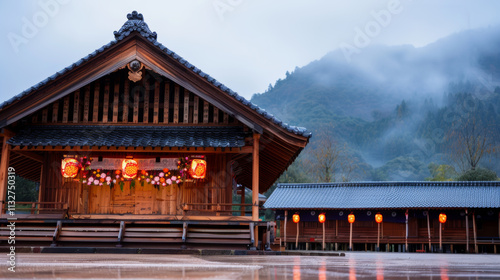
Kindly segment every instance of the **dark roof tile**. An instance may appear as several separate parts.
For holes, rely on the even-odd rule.
[[[500,208],[500,181],[486,182],[372,182],[338,183],[296,184],[279,184],[267,201],[264,206],[273,209],[332,209],[409,208]]]
[[[16,146],[72,146],[143,147],[243,147],[245,144],[244,139],[246,135],[241,127],[160,127],[138,126],[32,126],[22,130],[9,140],[9,144]]]

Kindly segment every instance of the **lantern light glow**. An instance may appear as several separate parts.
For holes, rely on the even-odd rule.
[[[298,223],[300,221],[300,217],[299,214],[294,214],[292,218],[294,223]]]
[[[351,214],[348,215],[348,222],[352,224],[353,223],[355,222],[355,215],[351,213]]]
[[[443,224],[447,221],[447,217],[446,214],[442,213],[440,213],[439,216],[439,222]]]
[[[324,223],[326,221],[326,217],[324,213],[320,213],[322,214],[318,215],[318,219],[319,223]]]
[[[206,161],[201,159],[193,159],[191,163],[191,169],[190,167],[189,173],[193,179],[204,179],[206,175],[207,165],[206,166]]]
[[[136,177],[138,172],[138,162],[132,159],[126,159],[122,161],[122,169],[123,177],[126,179],[132,179]]]
[[[76,177],[80,168],[80,164],[76,159],[72,158],[64,158],[62,161],[61,168],[61,172],[64,178],[72,178]]]
[[[377,223],[381,223],[383,221],[383,217],[382,214],[378,213],[375,215],[375,220]]]

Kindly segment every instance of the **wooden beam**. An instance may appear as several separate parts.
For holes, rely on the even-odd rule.
[[[41,163],[43,162],[43,156],[42,156],[38,154],[26,151],[16,151],[16,153]]]
[[[203,100],[204,104],[203,105],[203,122],[204,124],[208,123],[209,117],[209,103],[207,101]]]
[[[79,121],[79,104],[80,94],[80,90],[76,90],[74,93],[74,98],[73,115],[73,123],[78,123]]]
[[[430,213],[428,209],[427,212],[427,216],[426,214],[427,220],[427,224],[428,238],[429,252],[432,252],[431,247],[431,239],[430,222],[430,217],[429,219]]]
[[[154,124],[158,124],[159,120],[159,111],[160,93],[160,82],[157,80],[155,80],[154,89],[154,102],[153,106],[154,110],[153,115],[153,122]]]
[[[189,123],[189,92],[188,90],[184,90],[184,106],[183,123],[185,124]]]
[[[52,123],[57,123],[58,121],[58,115],[59,105],[59,101],[55,101],[52,105]]]
[[[89,89],[90,91],[89,86],[86,86],[84,89],[84,103],[83,122],[85,123],[89,121]]]
[[[112,113],[112,117],[113,117],[112,121],[113,123],[117,123],[118,122],[119,106],[119,98],[120,94],[119,89],[119,83],[120,83],[119,79],[116,79],[114,82],[113,102]]]
[[[469,253],[470,247],[469,243],[470,237],[469,229],[468,216],[468,209],[465,209],[465,219],[466,235],[466,253]]]
[[[93,116],[92,121],[94,122],[98,122],[99,104],[100,97],[99,99],[100,93],[100,83],[97,81],[94,85],[94,97],[93,112]]]
[[[2,150],[0,162],[0,214],[4,214],[3,213],[4,204],[7,205],[6,197],[7,191],[7,186],[9,171],[10,148],[10,146],[7,142],[11,138],[3,132],[7,130],[2,129],[2,134],[4,134],[2,144]]]
[[[138,91],[137,87],[134,87],[132,91],[133,95],[134,102],[133,107],[133,123],[138,123],[139,107],[139,99],[140,95],[139,94],[139,89]]]
[[[62,123],[66,123],[68,122],[69,108],[69,96],[66,96],[63,100],[63,116]]]
[[[476,221],[475,212],[472,213],[473,215],[472,219],[473,223],[473,228],[474,244],[475,248],[474,253],[478,253],[477,236]]]
[[[216,107],[214,107],[213,119],[213,123],[216,124],[220,123],[219,122],[219,109]]]
[[[42,111],[42,123],[47,123],[48,119],[48,109],[46,106]]]
[[[208,154],[216,153],[237,154],[251,154],[253,149],[250,145],[242,148],[232,148],[234,149],[209,147],[205,148],[194,148],[192,147],[188,148],[166,147],[110,147],[86,146],[82,147],[76,146],[72,147],[68,146],[42,146],[24,147],[16,146],[11,148],[12,151],[36,151],[53,152],[57,151],[66,152],[150,152],[175,153],[181,153],[201,154],[199,153]]]
[[[198,124],[199,112],[199,97],[196,95],[194,95],[193,118],[193,124]]]
[[[169,81],[165,81],[164,92],[164,117],[163,122],[164,124],[168,124],[169,122],[169,118],[170,100],[170,85]]]
[[[149,121],[149,105],[150,87],[150,83],[145,78],[144,83],[145,89],[143,98],[144,102],[143,111],[143,123],[148,123]]]
[[[109,78],[106,78],[105,83],[103,106],[103,116],[102,123],[107,123],[108,121],[109,103],[109,96],[110,86],[110,82]]]
[[[259,189],[259,146],[260,134],[254,132],[253,137],[253,157],[252,180],[252,221],[258,221],[259,217],[259,203],[258,199]]]
[[[129,110],[129,97],[130,85],[130,81],[127,79],[125,79],[124,84],[124,90],[123,109],[123,123],[127,123],[128,122]]]
[[[173,120],[174,124],[178,123],[179,121],[179,93],[180,89],[178,85],[176,83],[174,93],[174,109]]]

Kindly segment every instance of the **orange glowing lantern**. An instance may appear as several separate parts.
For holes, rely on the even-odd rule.
[[[349,214],[348,217],[348,222],[351,223],[351,224],[355,222],[355,215],[353,214]]]
[[[446,222],[447,218],[446,214],[442,213],[440,213],[439,216],[439,222],[443,224]]]
[[[206,161],[201,159],[193,159],[191,163],[191,167],[189,171],[189,175],[190,174],[192,178],[197,179],[204,179],[206,175],[207,165],[206,166]]]
[[[382,214],[378,213],[375,215],[375,219],[376,223],[381,223],[383,221],[383,217]]]
[[[123,177],[126,179],[132,179],[136,177],[138,172],[138,162],[132,159],[126,159],[122,161],[122,169]]]
[[[292,218],[294,223],[298,223],[300,221],[300,217],[299,214],[294,214]]]
[[[76,159],[72,158],[63,158],[61,166],[61,170],[63,177],[68,178],[72,178],[76,177],[80,168],[80,164]]]
[[[324,213],[322,213],[318,215],[318,219],[319,223],[324,223],[326,221],[326,217]]]

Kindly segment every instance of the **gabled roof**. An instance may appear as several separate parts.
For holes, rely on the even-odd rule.
[[[199,69],[180,56],[163,45],[156,40],[157,36],[156,32],[152,32],[144,21],[143,15],[134,11],[126,16],[128,19],[119,31],[114,31],[115,40],[105,45],[83,58],[49,77],[37,84],[6,101],[0,104],[0,112],[7,107],[18,102],[33,93],[37,90],[67,73],[77,68],[94,57],[122,41],[133,33],[136,32],[146,39],[163,52],[179,62],[193,72],[241,103],[273,123],[279,126],[287,131],[299,136],[311,137],[311,133],[304,128],[288,125],[264,110],[255,105]],[[0,127],[3,127],[9,123],[1,123]]]
[[[8,140],[9,144],[15,146],[55,146],[124,147],[175,147],[179,148],[192,147],[213,147],[217,148],[222,147],[226,148],[241,147],[245,145],[245,133],[242,128],[237,126],[229,127],[218,126],[212,127],[200,127],[196,126],[192,127],[164,126],[159,127],[143,126],[58,126],[35,126],[22,130],[14,136]]]
[[[401,208],[405,209],[414,208],[500,208],[500,182],[426,182],[369,182],[347,183],[289,184],[279,184],[263,206],[272,209],[378,209]]]

